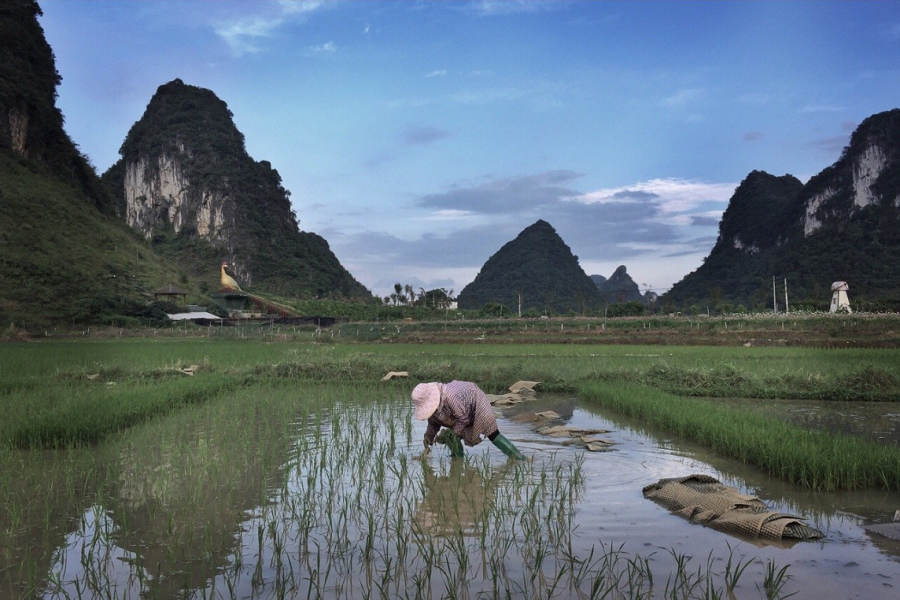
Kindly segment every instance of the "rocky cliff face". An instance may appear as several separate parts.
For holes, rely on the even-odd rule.
[[[128,224],[149,239],[160,228],[171,227],[176,234],[192,227],[199,236],[209,241],[215,246],[226,246],[228,241],[227,230],[234,227],[235,207],[234,199],[222,192],[193,186],[184,174],[184,169],[179,158],[164,153],[154,159],[142,158],[126,163],[124,179],[125,219]]]
[[[211,91],[186,84],[177,79],[158,88],[142,118],[132,127],[120,151],[122,158],[102,178],[116,198],[117,211],[128,224],[160,248],[163,253],[175,255],[196,275],[214,279],[222,260],[232,263],[232,272],[243,286],[285,295],[371,299],[371,295],[340,264],[321,237],[300,231],[286,190],[282,187],[279,173],[266,161],[255,161],[246,153],[243,136],[235,127],[228,106]]]
[[[900,117],[900,109],[872,116],[865,120],[853,134],[850,144],[836,163],[812,179],[801,196],[802,212],[799,222],[804,236],[810,236],[831,219],[845,219],[868,207],[882,205],[900,206]]]
[[[28,157],[28,148],[26,144],[28,133],[29,117],[27,112],[18,107],[14,106],[7,109],[7,120],[10,144],[11,149],[18,154],[26,158]]]

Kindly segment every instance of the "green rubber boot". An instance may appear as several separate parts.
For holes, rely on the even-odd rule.
[[[494,445],[510,458],[518,460],[526,460],[526,458],[515,446],[511,441],[502,434],[498,434],[492,441]]]

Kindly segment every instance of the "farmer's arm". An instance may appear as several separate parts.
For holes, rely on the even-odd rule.
[[[428,425],[426,429],[423,442],[426,447],[433,445],[436,436],[441,427],[441,425],[435,420],[428,418]]]

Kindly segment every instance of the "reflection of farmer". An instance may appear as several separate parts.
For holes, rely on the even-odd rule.
[[[437,474],[426,461],[421,461],[424,479],[424,494],[413,519],[420,530],[430,535],[478,535],[480,531],[478,524],[486,522],[487,518],[486,512],[490,511],[494,503],[495,490],[513,464],[508,462],[495,471],[488,477],[478,469],[463,461],[450,461],[449,470],[444,474]]]
[[[412,393],[412,399],[415,406],[415,417],[420,420],[428,419],[428,427],[424,436],[424,443],[426,450],[436,441],[446,443],[453,457],[463,457],[462,439],[468,446],[474,446],[480,443],[485,436],[507,456],[517,459],[525,458],[507,438],[499,433],[493,409],[482,391],[474,383],[459,381],[452,381],[446,384],[434,382],[416,385]],[[441,427],[447,428],[440,436],[436,436]]]

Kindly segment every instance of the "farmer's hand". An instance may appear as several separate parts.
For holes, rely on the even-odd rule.
[[[424,438],[423,441],[424,449],[425,453],[429,452],[432,445],[433,445],[433,441],[429,440],[428,438]]]

